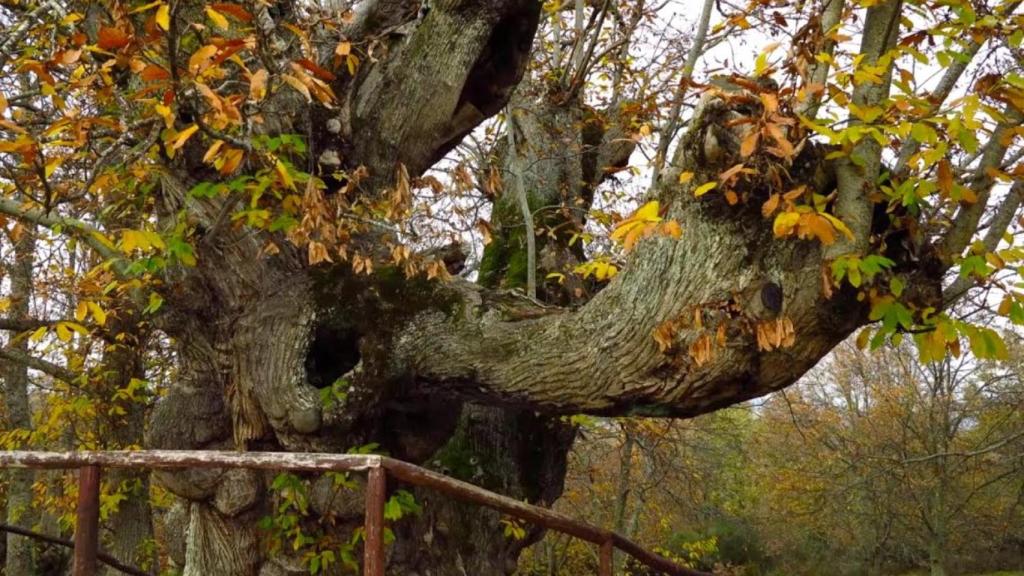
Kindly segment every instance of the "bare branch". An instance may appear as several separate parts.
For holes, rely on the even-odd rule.
[[[0,358],[44,373],[60,380],[67,382],[72,382],[78,378],[77,374],[60,366],[42,359],[9,349],[4,348],[0,350]]]
[[[976,170],[976,181],[971,187],[977,197],[977,201],[960,209],[941,245],[940,255],[950,263],[957,258],[970,243],[981,219],[986,210],[993,186],[995,182],[992,176],[987,173],[988,169],[1000,166],[1008,148],[1008,143],[1004,137],[1010,131],[1024,123],[1024,116],[1011,105],[1007,105],[1004,111],[1005,118],[994,130],[983,150],[982,157]]]
[[[698,24],[698,28],[687,56],[687,60],[682,73],[667,121],[661,131],[652,174],[652,186],[658,182],[671,142],[680,125],[681,112],[685,95],[690,83],[696,63],[703,53],[712,10],[714,5],[714,0],[705,0]]]
[[[845,5],[845,0],[825,0],[826,3],[822,10],[819,23],[821,32],[825,37],[821,52],[831,56],[834,52],[836,46],[836,42],[828,33],[839,24]],[[815,60],[809,75],[810,83],[823,89],[827,81],[830,68],[829,60]],[[809,96],[807,100],[797,107],[797,113],[813,119],[817,114],[822,99],[821,92],[815,92]]]
[[[88,223],[72,218],[57,216],[39,209],[29,208],[13,200],[0,198],[0,212],[27,221],[53,229],[58,226],[74,234],[83,242],[105,259],[112,262],[115,271],[122,276],[126,276],[126,265],[121,254],[102,240],[103,236],[102,232]]]
[[[1018,182],[1013,185],[992,219],[982,243],[988,252],[994,251],[1011,224],[1024,198],[1024,183]],[[943,297],[944,306],[948,308],[965,295],[970,288],[974,286],[974,281],[969,278],[959,277],[948,288],[944,290]]]

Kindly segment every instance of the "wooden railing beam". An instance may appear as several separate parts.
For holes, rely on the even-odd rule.
[[[33,468],[38,469],[81,468],[83,486],[80,490],[79,519],[98,518],[99,468],[190,469],[237,468],[317,472],[336,471],[347,472],[368,471],[366,531],[365,574],[369,576],[383,576],[384,565],[383,544],[383,512],[387,473],[407,483],[432,489],[457,499],[491,508],[508,515],[591,542],[601,547],[602,570],[615,547],[632,556],[641,563],[671,576],[711,576],[706,573],[681,566],[640,546],[622,535],[581,522],[552,510],[528,504],[406,462],[377,455],[349,455],[310,453],[145,450],[140,451],[72,452],[40,452],[16,451],[0,452],[0,468]],[[83,527],[76,530],[76,566],[74,576],[94,576],[97,545],[92,543],[92,572],[87,572],[88,557],[82,559],[82,572],[78,572],[79,532],[84,538],[98,538],[98,531]],[[97,498],[86,502],[81,499],[94,492]],[[378,531],[380,545],[370,542]],[[95,502],[95,514],[88,508],[81,508]],[[86,546],[96,540],[83,540],[83,555]]]
[[[386,472],[384,468],[372,468],[368,473],[365,501],[364,546],[364,576],[384,576],[385,559],[384,552],[384,513],[386,493]]]
[[[613,576],[614,572],[614,542],[610,537],[608,540],[601,544],[599,562],[599,576]]]
[[[74,555],[72,576],[95,576],[98,568],[99,524],[100,467],[95,465],[90,465],[79,468],[79,488],[74,539]]]

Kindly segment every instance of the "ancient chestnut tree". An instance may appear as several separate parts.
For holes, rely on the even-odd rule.
[[[551,503],[560,495],[575,414],[689,417],[785,388],[860,327],[863,346],[913,337],[924,359],[967,353],[996,358],[1005,352],[997,333],[949,312],[968,295],[1016,323],[1024,320],[1024,299],[1013,279],[1023,254],[1013,236],[1021,195],[1024,100],[1019,2],[991,0],[758,0],[742,6],[706,1],[682,23],[671,2],[598,0],[264,1],[209,3],[195,0],[80,2],[49,0],[0,3],[0,224],[15,248],[0,253],[12,271],[0,299],[3,362],[101,403],[137,393],[152,394],[144,445],[156,448],[322,451],[381,450],[534,502]],[[268,552],[264,539],[281,525],[258,525],[288,481],[252,473],[157,474],[177,502],[165,519],[168,555],[189,574],[277,574],[325,563],[324,552],[350,543],[360,498],[338,495],[334,479],[312,480],[305,522],[319,521],[320,537]],[[501,519],[417,493],[418,515],[398,522],[389,562],[395,574],[509,573],[526,542],[504,538]],[[24,281],[47,274],[46,261],[74,253],[81,259],[57,277],[72,307],[43,306]],[[26,390],[24,371],[2,372],[8,389]],[[165,385],[145,384],[155,362]]]

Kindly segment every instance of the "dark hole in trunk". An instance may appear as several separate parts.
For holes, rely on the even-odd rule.
[[[326,326],[318,326],[315,330],[309,352],[306,359],[306,369],[308,382],[317,388],[321,389],[329,387],[337,380],[357,365],[360,359],[359,348],[359,334],[355,331]]]

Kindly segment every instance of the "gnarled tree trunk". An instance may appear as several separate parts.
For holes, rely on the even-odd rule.
[[[163,178],[164,220],[169,227],[183,211],[199,230],[197,267],[182,270],[166,300],[170,312],[163,326],[178,342],[179,381],[154,410],[147,443],[156,448],[342,451],[372,442],[396,457],[420,463],[533,502],[549,503],[559,496],[572,431],[559,418],[574,413],[689,417],[788,386],[866,319],[866,308],[849,289],[832,293],[824,251],[815,240],[776,240],[760,209],[770,186],[759,180],[748,185],[749,202],[730,207],[722,194],[696,198],[692,190],[737,163],[743,116],[761,112],[733,109],[730,98],[706,98],[653,195],[683,230],[681,238],[660,235],[642,242],[621,274],[595,294],[549,286],[539,295],[548,305],[506,289],[523,285],[523,221],[508,192],[498,201],[493,222],[497,235],[483,262],[482,284],[409,279],[394,269],[363,277],[342,266],[309,267],[305,253],[283,242],[268,253],[264,239],[243,229],[222,226],[223,200],[191,198],[186,191],[199,180],[217,178],[201,161],[205,148],[190,142]],[[273,131],[309,135],[309,157],[347,169],[366,168],[359,192],[370,198],[384,195],[404,168],[412,177],[423,173],[481,121],[505,107],[523,74],[542,5],[534,0],[438,0],[420,21],[403,12],[403,1],[366,1],[346,33],[387,38],[387,51],[350,78],[332,86],[344,105],[332,110],[282,92],[273,96]],[[624,164],[632,149],[622,123],[601,121],[577,100],[523,90],[510,108],[516,145],[494,151],[494,169],[509,175],[519,170],[534,222],[556,232],[539,244],[541,269],[561,272],[581,256],[569,242],[607,169]],[[189,504],[184,574],[238,576],[288,573],[299,560],[264,555],[255,521],[269,512],[266,474],[196,471],[158,475],[159,481]],[[497,515],[475,512],[427,493],[417,493],[426,511],[397,525],[399,540],[390,550],[389,573],[435,575],[510,573],[523,542],[508,541]],[[810,142],[787,170],[791,181],[828,195],[836,186],[820,150]],[[342,534],[359,524],[359,498],[318,506],[333,513]],[[319,391],[344,380],[344,397],[325,405]],[[683,170],[696,174],[690,184],[678,183]],[[576,309],[551,306],[575,301]]]

